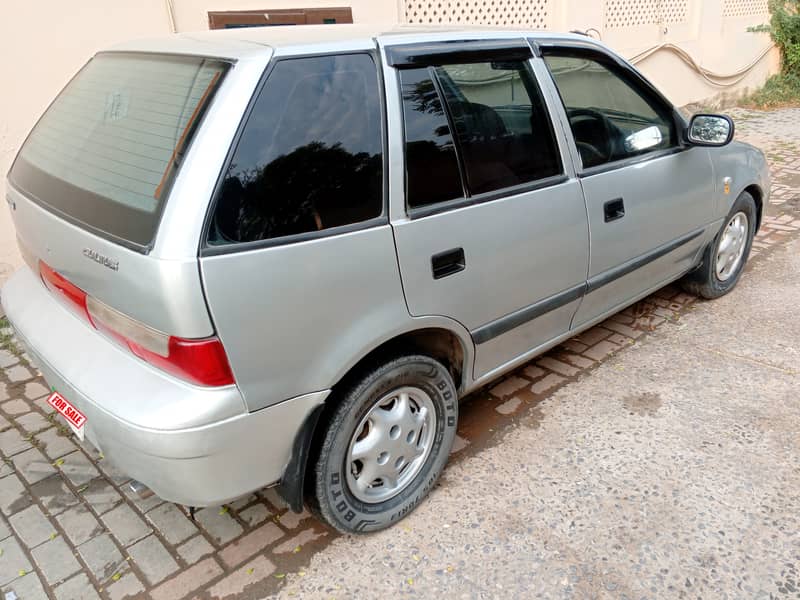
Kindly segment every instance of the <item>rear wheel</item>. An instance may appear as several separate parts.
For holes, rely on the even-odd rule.
[[[334,411],[324,436],[314,472],[315,484],[311,506],[318,516],[338,530],[347,533],[375,531],[388,527],[412,511],[434,486],[446,462],[455,436],[458,407],[456,391],[450,374],[442,364],[428,357],[419,355],[402,357],[383,364],[366,375],[350,388]]]
[[[701,266],[682,281],[683,287],[689,292],[707,299],[717,298],[727,293],[735,287],[748,258],[754,236],[757,217],[757,209],[753,197],[744,191],[737,199],[713,243],[709,245],[704,254]]]

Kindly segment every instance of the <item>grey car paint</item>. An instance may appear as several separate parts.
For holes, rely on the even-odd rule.
[[[540,58],[530,61],[553,113],[567,180],[541,189],[414,220],[405,213],[402,125],[395,73],[382,56],[386,96],[388,220],[374,227],[297,243],[198,257],[207,205],[245,109],[273,55],[356,51],[395,44],[470,39],[518,39],[536,34],[492,30],[418,31],[339,26],[305,29],[301,32],[244,30],[186,35],[119,45],[121,51],[170,52],[225,57],[234,63],[207,112],[176,179],[150,254],[138,254],[87,232],[46,211],[12,188],[9,192],[19,239],[34,259],[41,258],[88,293],[148,325],[184,337],[202,337],[216,332],[222,339],[236,377],[236,385],[211,390],[188,385],[121,350],[64,308],[26,268],[3,288],[2,301],[9,318],[47,379],[88,415],[87,437],[123,468],[167,499],[193,505],[214,504],[280,480],[293,451],[296,434],[338,381],[366,355],[397,336],[422,329],[442,329],[455,335],[463,353],[461,396],[675,278],[696,264],[701,251],[714,237],[734,198],[748,186],[768,194],[769,182],[764,156],[737,142],[724,148],[687,150],[590,177],[579,178],[577,154],[555,92]],[[463,245],[468,268],[456,277],[433,282],[429,272],[432,253]],[[660,249],[669,249],[631,273],[580,298],[593,278]],[[597,212],[607,198],[623,194],[631,217],[615,229],[604,226]],[[522,310],[535,316],[498,335],[482,335]],[[86,248],[120,261],[116,272],[82,255]],[[578,40],[604,53],[606,47],[583,38],[547,35],[549,43]],[[723,177],[733,178],[729,195],[719,188]],[[696,233],[674,249],[669,244]]]

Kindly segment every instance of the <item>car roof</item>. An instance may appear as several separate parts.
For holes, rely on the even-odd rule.
[[[360,46],[367,47],[374,45],[375,38],[385,45],[405,43],[454,40],[507,38],[524,38],[555,40],[578,40],[585,43],[597,41],[584,35],[570,34],[512,28],[486,27],[387,25],[377,24],[351,24],[268,27],[251,27],[181,33],[162,37],[134,40],[115,45],[107,50],[114,51],[164,52],[193,54],[231,58],[243,58],[277,50],[318,51],[325,49],[335,50]]]

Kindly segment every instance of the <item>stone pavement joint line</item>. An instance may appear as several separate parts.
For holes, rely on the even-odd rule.
[[[187,510],[154,497],[142,501],[127,490],[125,477],[88,446],[79,445],[43,400],[49,387],[27,359],[0,349],[0,564],[0,592],[14,591],[20,599],[92,597],[119,598],[131,595],[159,598],[261,597],[277,590],[287,573],[301,572],[313,554],[337,536],[310,516],[290,514],[273,490],[261,490],[228,506],[204,508],[190,521]],[[697,300],[670,285],[472,395],[464,402],[453,461],[480,452],[482,443],[515,423],[516,415],[552,394],[556,389],[594,369],[597,365],[668,323],[675,323]],[[771,161],[773,186],[761,229],[754,241],[750,271],[757,270],[762,255],[798,236],[800,221],[800,109],[786,109],[768,113],[734,110],[738,137],[762,147]]]

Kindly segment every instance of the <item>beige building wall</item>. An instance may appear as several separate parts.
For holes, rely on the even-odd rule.
[[[779,67],[777,51],[764,52],[771,44],[767,34],[748,33],[746,27],[766,22],[766,0],[295,0],[115,0],[41,1],[6,0],[0,26],[0,75],[4,84],[0,99],[0,176],[4,177],[22,140],[50,101],[76,71],[96,50],[121,40],[170,33],[173,23],[178,32],[208,29],[208,11],[350,6],[354,22],[458,23],[533,27],[558,31],[594,28],[593,33],[631,60],[677,105],[717,98],[758,86]],[[0,284],[20,262],[8,209],[4,201],[0,206]],[[681,47],[696,63],[711,72],[704,77],[673,51],[659,46],[666,43]],[[752,69],[742,70],[754,62]]]

